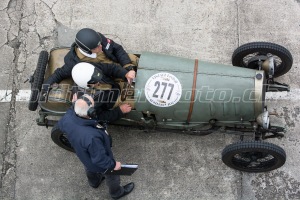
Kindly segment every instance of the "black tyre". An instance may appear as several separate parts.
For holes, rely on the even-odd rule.
[[[66,150],[73,152],[75,152],[72,146],[68,140],[66,134],[62,132],[59,128],[57,124],[55,124],[51,131],[51,138],[55,144],[56,144],[60,147]]]
[[[229,145],[223,150],[222,155],[222,161],[228,166],[234,169],[247,172],[265,172],[270,171],[276,169],[280,167],[285,163],[286,159],[286,155],[284,150],[280,147],[274,144],[260,141],[249,141],[245,142],[240,142]]]
[[[241,46],[236,49],[233,53],[232,58],[232,62],[233,66],[245,67],[246,68],[258,69],[258,60],[262,60],[263,61],[272,56],[274,58],[275,64],[275,68],[274,77],[277,77],[282,75],[288,72],[291,68],[293,63],[293,59],[291,54],[287,49],[282,46],[273,43],[265,42],[255,42],[251,43],[248,43]]]
[[[41,89],[44,79],[45,72],[48,61],[48,55],[49,55],[47,51],[41,51],[39,57],[36,69],[33,76],[33,80],[31,83],[31,93],[28,107],[30,111],[34,111],[37,109],[38,105],[38,99],[39,93]]]

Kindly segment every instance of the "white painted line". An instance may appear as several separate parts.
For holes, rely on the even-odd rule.
[[[13,91],[9,90],[0,90],[0,102],[10,102],[11,100],[11,92]]]
[[[18,94],[16,96],[16,101],[29,101],[31,92],[31,90],[20,90]]]
[[[289,92],[267,92],[266,95],[266,100],[271,100],[269,101],[278,100],[285,100],[296,101],[300,100],[300,89],[293,89]],[[24,102],[29,101],[31,90],[19,90],[18,94],[16,96],[16,101],[20,102]],[[0,90],[0,102],[10,102],[11,100],[11,90]]]
[[[16,96],[16,101],[21,101],[19,102],[25,101],[29,101],[30,96],[31,92],[31,90],[19,90],[19,92]],[[11,96],[12,90],[0,90],[0,102],[10,102],[11,100]]]
[[[269,100],[288,100],[293,101],[298,100],[296,101],[300,100],[300,89],[291,89],[290,92],[267,92],[266,95],[266,99]]]

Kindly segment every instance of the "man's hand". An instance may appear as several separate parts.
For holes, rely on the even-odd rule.
[[[78,99],[77,94],[78,93],[74,93],[73,95],[72,102],[73,103]]]
[[[131,110],[132,109],[130,105],[128,104],[123,104],[119,106],[123,114],[124,113],[129,113]]]
[[[134,78],[135,78],[136,72],[134,70],[130,70],[125,76],[126,77],[129,84],[131,84]]]
[[[116,162],[116,164],[114,170],[120,170],[121,168],[121,163],[120,162]]]

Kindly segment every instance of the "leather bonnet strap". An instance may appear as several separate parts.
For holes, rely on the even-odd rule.
[[[198,59],[195,59],[194,70],[193,83],[192,87],[192,91],[190,103],[189,111],[187,119],[187,125],[190,122],[192,114],[194,103],[196,88],[197,81],[198,65]]]

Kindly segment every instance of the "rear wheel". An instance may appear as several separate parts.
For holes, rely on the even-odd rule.
[[[51,131],[51,138],[55,144],[56,144],[60,147],[66,150],[73,152],[75,152],[72,146],[67,138],[67,135],[59,129],[58,124],[55,124]]]
[[[48,61],[48,52],[46,51],[41,51],[39,57],[36,69],[34,73],[32,82],[31,83],[31,93],[28,106],[29,110],[34,111],[37,109],[38,105],[38,99],[39,93],[41,89],[44,79],[45,72]]]
[[[244,68],[258,69],[259,67],[258,62],[267,60],[269,57],[273,57],[275,62],[274,71],[274,77],[280,76],[288,72],[291,68],[293,63],[293,59],[291,53],[284,47],[273,43],[265,42],[251,42],[253,43],[248,43],[241,46],[236,49],[233,53],[232,58],[232,62],[233,66],[246,67]]]
[[[234,169],[242,171],[251,172],[265,172],[270,171],[276,169],[280,167],[285,163],[286,159],[286,155],[284,150],[280,147],[274,144],[260,141],[250,141],[244,142],[244,141],[229,145],[225,147],[222,153],[222,161],[228,166]]]

